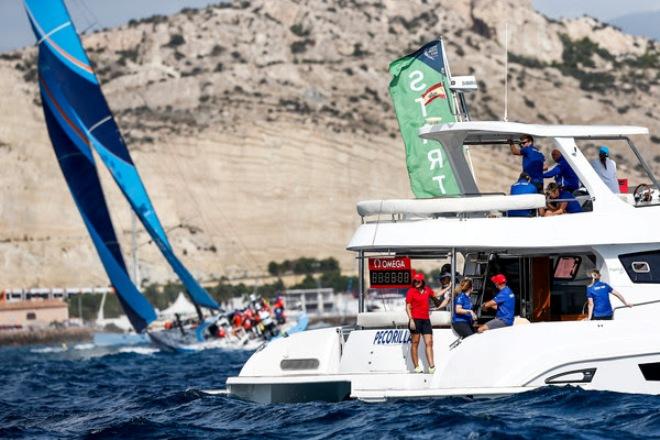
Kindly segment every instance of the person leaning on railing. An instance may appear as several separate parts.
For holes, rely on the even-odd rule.
[[[588,313],[586,320],[611,320],[613,317],[613,311],[609,297],[610,293],[615,296],[627,307],[632,307],[620,293],[615,290],[608,284],[600,281],[601,275],[599,271],[595,269],[592,272],[592,283],[587,287]]]
[[[583,212],[580,204],[570,192],[558,186],[556,183],[552,182],[547,185],[545,193],[547,200],[547,204],[546,208],[539,208],[540,215],[544,217],[560,215],[568,213],[574,213]]]

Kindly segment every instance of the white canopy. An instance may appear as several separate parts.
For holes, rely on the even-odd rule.
[[[391,214],[409,214],[421,216],[429,216],[434,214],[451,213],[481,212],[495,210],[503,211],[541,208],[547,204],[544,195],[538,194],[509,196],[503,195],[496,195],[477,197],[422,199],[409,200],[405,199],[379,200],[360,201],[357,205],[358,214],[363,217],[372,215]]]
[[[620,138],[635,135],[648,135],[649,131],[646,127],[615,125],[559,125],[529,124],[513,122],[491,121],[466,121],[424,126],[418,131],[421,138],[437,140],[444,144],[451,139],[456,139],[460,143],[467,143],[497,141],[501,141],[511,138],[515,138],[523,134],[527,134],[538,137],[566,137],[582,139],[597,138]]]
[[[164,318],[174,317],[177,313],[182,316],[189,315],[193,315],[197,314],[195,306],[186,298],[186,296],[180,291],[174,303],[167,308],[161,311],[159,315]]]

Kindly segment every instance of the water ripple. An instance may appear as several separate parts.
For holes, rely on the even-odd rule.
[[[200,390],[223,388],[227,377],[237,374],[249,354],[241,351],[222,352],[212,350],[175,355],[147,350],[84,349],[57,350],[0,348],[0,369],[4,377],[0,384],[0,438],[79,438],[102,439],[130,438],[161,439],[179,438],[194,439],[272,439],[287,438],[338,439],[349,438],[363,440],[388,438],[421,440],[443,438],[502,439],[574,438],[578,439],[627,438],[660,438],[660,397],[585,391],[578,388],[545,388],[522,394],[492,399],[447,398],[418,400],[396,400],[378,404],[349,401],[336,404],[321,403],[261,405],[243,401],[227,396],[208,396]]]

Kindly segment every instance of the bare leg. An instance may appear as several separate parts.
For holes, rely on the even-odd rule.
[[[433,344],[433,335],[431,334],[425,334],[424,337],[425,347],[425,351],[428,364],[430,368],[435,367],[434,359]]]
[[[411,346],[411,357],[413,364],[414,367],[417,368],[419,364],[418,351],[418,347],[420,340],[420,334],[412,334],[411,337],[412,337]]]

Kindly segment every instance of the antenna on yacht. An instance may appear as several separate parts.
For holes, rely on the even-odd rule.
[[[508,122],[508,21],[505,24],[505,80],[504,103],[504,116],[503,118],[504,122]]]

